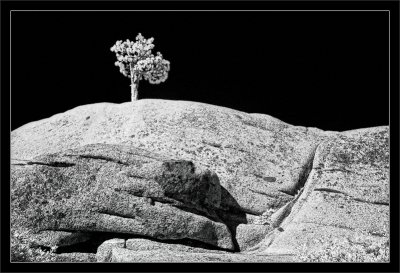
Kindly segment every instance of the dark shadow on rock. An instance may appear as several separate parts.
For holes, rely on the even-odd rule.
[[[235,249],[234,251],[240,251],[236,238],[236,229],[238,225],[247,223],[246,214],[240,208],[240,206],[234,198],[224,187],[220,185],[220,181],[218,175],[208,170],[200,175],[195,174],[196,167],[192,161],[180,160],[171,160],[163,163],[164,170],[161,177],[157,177],[156,181],[165,189],[166,196],[177,200],[183,202],[183,205],[174,205],[184,211],[204,216],[213,221],[222,222],[227,226],[231,234]],[[221,198],[219,197],[219,189]]]
[[[129,234],[122,233],[102,232],[91,232],[92,235],[90,240],[80,243],[67,246],[62,246],[58,247],[55,253],[59,254],[66,253],[96,253],[99,246],[105,241],[116,238],[128,240],[129,239],[145,239],[151,241],[167,244],[183,245],[191,247],[200,248],[207,250],[223,250],[218,247],[198,241],[190,239],[166,239],[162,240],[151,237]],[[50,248],[37,245],[36,247],[50,252]],[[232,252],[234,251],[224,250],[228,252]]]
[[[151,237],[123,233],[103,232],[90,232],[91,236],[91,240],[73,245],[57,247],[56,253],[60,254],[63,253],[72,253],[76,252],[83,253],[96,253],[98,248],[104,241],[115,238],[128,239],[139,238],[167,244],[177,244],[209,250],[223,250],[229,252],[239,252],[240,250],[236,237],[236,229],[239,224],[247,224],[246,214],[242,210],[238,209],[239,205],[230,193],[225,188],[221,186],[221,196],[227,203],[235,205],[233,206],[226,207],[216,210],[211,210],[216,213],[205,214],[193,208],[188,208],[180,207],[181,210],[205,216],[214,221],[220,221],[226,225],[231,233],[235,249],[232,251],[226,249],[222,249],[216,246],[192,239],[159,239]],[[210,214],[214,214],[216,217],[210,217]]]
[[[235,252],[239,252],[240,248],[236,239],[236,230],[238,225],[243,224],[247,224],[248,222],[246,217],[246,213],[240,209],[240,205],[238,203],[230,193],[221,185],[221,197],[222,201],[221,203],[225,204],[229,204],[229,206],[225,206],[218,210],[217,214],[222,221],[229,229],[232,235],[232,240],[234,244],[235,248]]]

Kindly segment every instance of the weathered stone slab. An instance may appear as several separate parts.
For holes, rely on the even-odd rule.
[[[122,145],[94,144],[58,153],[39,156],[29,161],[14,163],[11,171],[12,187],[11,198],[15,225],[24,225],[37,230],[51,230],[124,233],[148,236],[160,239],[179,239],[186,238],[200,241],[223,248],[234,249],[230,231],[227,226],[219,221],[214,211],[219,205],[221,198],[220,186],[216,175],[210,171],[197,168],[191,162],[179,160],[168,160],[144,150]]]
[[[170,243],[158,242],[147,239],[133,238],[135,239],[128,239],[126,242],[126,248],[133,251],[170,251],[179,252],[202,253],[218,253],[222,254],[222,253],[226,254],[227,252],[225,251],[209,249],[204,248],[185,245],[177,243]]]
[[[112,262],[147,263],[163,263],[167,262],[174,263],[216,263],[220,262],[224,263],[231,262],[237,263],[254,262],[262,263],[273,262],[289,262],[294,260],[292,255],[252,255],[228,253],[229,254],[203,253],[191,253],[168,251],[163,250],[161,251],[134,251],[127,249],[115,248],[112,250],[111,261]]]

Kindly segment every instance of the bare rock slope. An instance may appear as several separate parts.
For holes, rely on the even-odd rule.
[[[354,249],[356,259],[386,259],[389,213],[389,151],[387,126],[344,132],[328,132],[313,128],[292,126],[267,115],[249,114],[227,108],[186,101],[142,100],[132,103],[115,104],[105,103],[81,106],[49,118],[24,125],[11,133],[11,149],[12,223],[17,244],[28,242],[29,247],[39,247],[53,250],[48,260],[79,259],[70,252],[85,252],[89,261],[214,261],[263,261],[320,260],[327,255],[316,248],[324,241],[328,250],[331,241],[339,240],[339,249]],[[381,244],[382,253],[358,248],[357,240],[370,243],[371,247]],[[138,242],[147,247],[141,248],[131,242]],[[164,247],[172,243],[165,251],[155,251]],[[139,240],[150,240],[148,245]]]
[[[295,201],[288,204],[280,210],[287,215],[280,224],[280,229],[270,233],[255,249],[264,253],[295,254],[308,261],[330,261],[375,262],[388,261],[389,217],[389,134],[387,126],[346,132],[332,140],[322,142],[317,148],[311,171],[301,193]]]

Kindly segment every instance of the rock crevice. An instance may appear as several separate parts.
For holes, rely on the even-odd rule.
[[[40,165],[59,168],[64,168],[71,167],[75,166],[75,163],[67,162],[52,161],[48,162],[44,162],[27,160],[23,163],[11,163],[11,165],[19,166],[34,165]]]

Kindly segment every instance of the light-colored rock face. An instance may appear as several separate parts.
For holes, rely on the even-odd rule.
[[[378,127],[356,132],[345,133],[341,136],[333,140],[324,142],[318,147],[311,172],[302,194],[293,206],[289,216],[280,224],[283,231],[270,236],[273,242],[265,253],[291,253],[301,254],[305,260],[318,261],[333,261],[340,260],[340,256],[348,261],[388,261],[389,217],[389,152],[388,137],[389,131],[387,127]],[[375,248],[380,250],[375,252]]]
[[[125,248],[126,240],[118,238],[114,238],[114,239],[107,240],[102,243],[98,248],[96,254],[97,263],[98,262],[108,262],[111,260],[112,250],[116,248]]]
[[[229,262],[283,262],[294,261],[293,255],[267,255],[263,254],[257,255],[249,255],[237,253],[230,253],[222,251],[205,249],[189,246],[177,244],[169,244],[156,242],[149,240],[137,238],[126,240],[115,238],[104,242],[98,249],[96,256],[98,262],[110,262],[149,263],[160,263],[171,262],[175,263],[222,262],[224,263]]]
[[[253,247],[262,241],[268,233],[272,231],[273,229],[270,225],[254,224],[241,224],[236,227],[235,236],[240,251],[242,252],[252,248]]]
[[[11,153],[12,227],[22,226],[44,231],[32,237],[37,244],[50,247],[72,243],[71,239],[84,240],[80,232],[95,233],[111,233],[97,248],[97,256],[88,255],[87,260],[118,262],[273,262],[298,260],[315,261],[388,261],[389,214],[389,135],[387,126],[355,130],[339,133],[290,125],[266,115],[245,113],[226,108],[186,101],[142,100],[133,103],[115,104],[105,103],[81,106],[61,114],[22,126],[11,133]],[[205,248],[179,244],[186,239],[207,244]],[[56,257],[75,260],[86,259],[66,252]],[[118,238],[117,234],[123,234],[124,238],[114,244],[107,239]],[[174,245],[164,240],[178,240]],[[229,253],[234,250],[242,253]],[[137,235],[148,238],[139,239]]]
[[[126,240],[117,238],[106,241],[99,246],[96,256],[98,262],[143,262],[147,263],[168,262],[176,262],[180,263],[185,262],[257,262],[286,262],[294,260],[294,255],[267,255],[263,254],[257,255],[249,255],[237,253],[230,253],[225,251],[208,249],[180,244],[164,243],[154,241],[146,239],[136,238]]]
[[[222,107],[186,101],[142,100],[133,103],[114,104],[104,103],[81,106],[41,121],[32,122],[13,131],[11,137],[11,158],[16,159],[28,159],[45,152],[55,152],[94,143],[125,143],[175,158],[190,160],[197,166],[202,166],[216,172],[222,185],[233,198],[224,197],[223,206],[238,207],[251,214],[261,214],[268,209],[280,207],[292,198],[292,194],[303,172],[303,167],[312,155],[318,143],[329,135],[319,130],[292,126],[266,115],[249,114]]]
[[[222,254],[212,253],[191,253],[168,251],[143,251],[137,252],[122,248],[114,248],[112,251],[110,262],[119,262],[150,263],[223,263],[266,263],[270,262],[274,263],[295,261],[292,255],[252,255],[229,253]]]

